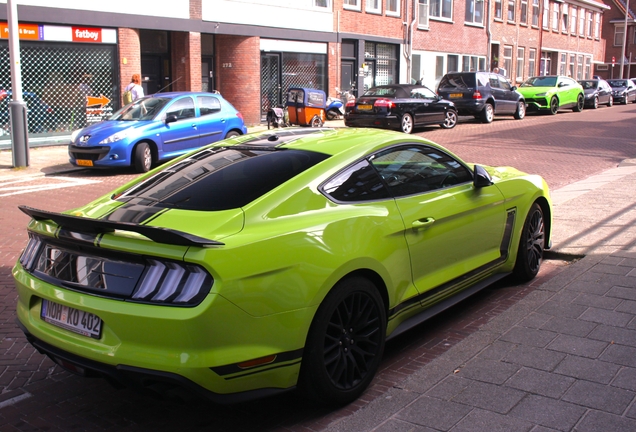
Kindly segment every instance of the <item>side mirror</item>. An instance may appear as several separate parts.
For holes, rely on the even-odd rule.
[[[511,89],[511,91],[515,91],[519,88],[516,86],[512,86]]]
[[[171,115],[167,115],[165,121],[166,124],[170,123],[175,122],[178,120],[177,116],[174,114],[169,114]]]
[[[483,167],[479,165],[475,165],[474,168],[474,181],[473,181],[475,188],[481,188],[493,185],[492,177],[490,175]]]

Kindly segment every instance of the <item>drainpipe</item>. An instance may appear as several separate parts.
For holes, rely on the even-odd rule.
[[[540,2],[540,7],[538,21],[539,34],[538,47],[538,52],[539,56],[537,59],[536,65],[535,67],[537,72],[536,74],[537,76],[541,74],[542,49],[543,24],[543,16],[545,4],[543,0],[539,0]]]
[[[407,79],[410,83],[411,69],[411,59],[409,55],[409,47],[411,42],[409,36],[410,27],[408,24],[408,19],[409,15],[408,4],[409,0],[404,0],[402,3],[403,10],[405,11],[405,21],[403,22],[404,40],[404,44],[402,49],[402,53],[406,61],[407,69]]]
[[[492,43],[492,35],[490,26],[491,22],[490,17],[490,2],[486,1],[487,10],[486,14],[486,18],[487,46],[487,58],[486,65],[489,72],[492,68],[492,51],[491,47]]]
[[[623,38],[621,54],[620,73],[619,79],[623,78],[625,54],[626,50],[626,44],[628,28],[627,26],[629,11],[629,0],[627,0],[626,3],[626,10],[625,14]]]

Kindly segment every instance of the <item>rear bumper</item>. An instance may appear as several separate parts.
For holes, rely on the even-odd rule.
[[[364,127],[400,130],[400,119],[396,116],[381,116],[349,114],[345,116],[345,125],[351,127]]]

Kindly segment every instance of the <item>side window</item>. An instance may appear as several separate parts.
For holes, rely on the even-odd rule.
[[[384,184],[378,174],[369,163],[367,160],[363,160],[344,170],[328,181],[323,185],[322,190],[325,194],[337,201],[346,202],[350,202],[374,200],[389,198],[389,194]]]
[[[176,115],[178,120],[184,119],[191,118],[195,117],[194,100],[190,97],[185,97],[174,102],[168,109],[166,113],[167,116],[172,115]]]
[[[436,94],[431,90],[425,87],[421,87],[423,88],[417,88],[412,90],[411,93],[411,97],[413,98],[424,99],[434,99],[436,98]]]
[[[508,80],[501,78],[503,77],[499,77],[499,84],[501,88],[507,91],[511,91],[511,85]]]
[[[469,170],[456,160],[438,149],[420,146],[411,146],[392,149],[381,153],[370,159],[373,165],[387,184],[392,196],[397,197],[424,193],[459,184],[472,181],[472,176]]]
[[[498,88],[500,87],[499,82],[497,75],[491,74],[489,77],[490,87],[493,88]]]
[[[197,98],[199,106],[200,114],[202,116],[220,111],[221,109],[221,104],[219,100],[215,97],[211,96],[201,96]]]

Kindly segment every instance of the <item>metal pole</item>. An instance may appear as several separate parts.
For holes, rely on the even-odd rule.
[[[628,30],[627,26],[629,11],[629,0],[627,0],[626,3],[626,8],[624,24],[624,31],[622,47],[621,54],[620,71],[620,75],[619,78],[622,79],[623,75],[625,59],[626,46],[627,34]]]
[[[22,96],[21,68],[20,63],[19,31],[17,13],[17,5],[15,0],[7,0],[7,10],[9,33],[9,42],[10,66],[12,89],[12,100],[9,105],[11,123],[12,157],[14,167],[27,167],[29,164],[29,156],[27,118],[27,108]]]

